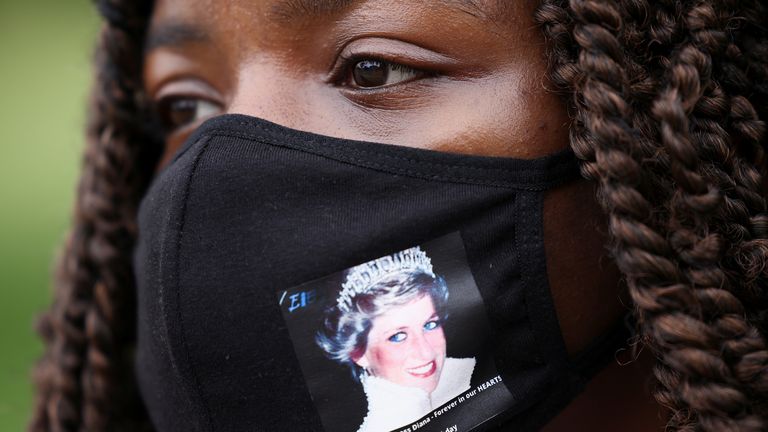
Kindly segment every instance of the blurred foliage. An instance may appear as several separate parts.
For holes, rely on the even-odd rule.
[[[87,95],[91,72],[90,62],[99,22],[92,4],[88,1],[36,0],[0,0],[0,431],[23,431],[28,420],[32,398],[30,370],[42,347],[33,329],[34,317],[49,304],[53,263],[71,218],[71,209],[83,140]]]

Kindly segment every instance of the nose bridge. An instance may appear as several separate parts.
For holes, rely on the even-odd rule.
[[[434,357],[435,351],[430,342],[423,331],[418,331],[414,336],[414,348],[419,357],[425,360],[430,360]]]
[[[241,67],[231,98],[227,108],[227,113],[243,114],[264,119],[287,127],[296,128],[302,123],[302,116],[306,116],[307,111],[298,100],[300,96],[296,91],[301,88],[294,77],[267,61],[251,61]]]

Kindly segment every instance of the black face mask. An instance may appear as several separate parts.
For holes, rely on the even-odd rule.
[[[570,151],[535,160],[481,157],[338,139],[288,129],[262,120],[239,115],[225,115],[204,123],[152,185],[140,208],[140,239],[135,259],[139,297],[137,370],[141,391],[158,431],[415,431],[536,430],[561,411],[626,336],[619,332],[600,338],[578,358],[568,359],[547,281],[542,222],[543,197],[548,189],[578,179],[578,167]]]

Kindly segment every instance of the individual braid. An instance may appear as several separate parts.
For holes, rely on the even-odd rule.
[[[723,209],[748,210],[742,219],[755,232],[761,220],[754,165],[758,159],[742,160],[729,157],[729,135],[724,124],[730,113],[729,102],[740,104],[744,130],[759,135],[758,123],[737,93],[727,97],[717,84],[713,58],[719,59],[729,39],[718,35],[706,3],[664,1],[649,3],[638,0],[617,2],[593,0],[544,1],[536,16],[554,45],[569,40],[563,34],[568,27],[580,49],[576,57],[567,49],[552,47],[554,83],[573,96],[574,121],[571,145],[578,156],[585,159],[583,172],[601,183],[599,198],[609,214],[614,256],[626,277],[645,341],[661,360],[654,371],[659,383],[656,399],[673,411],[668,425],[676,430],[762,430],[761,381],[764,335],[742,318],[745,309],[741,299],[728,289],[728,284],[745,278],[742,271],[727,266],[725,236],[721,231],[733,230],[733,223],[723,219]],[[569,65],[571,83],[562,83],[564,65]],[[722,13],[729,8],[721,3]]]
[[[768,352],[765,339],[766,331],[765,321],[757,318],[768,309],[768,293],[765,288],[766,278],[765,270],[768,265],[768,208],[761,185],[765,160],[763,146],[766,140],[766,129],[750,99],[760,100],[759,92],[754,92],[754,85],[746,88],[733,86],[729,90],[730,111],[726,125],[730,132],[730,136],[726,135],[731,155],[713,168],[724,167],[734,186],[725,192],[727,203],[718,216],[719,224],[712,226],[713,230],[740,220],[743,226],[741,236],[728,244],[727,259],[720,264],[731,276],[730,290],[743,302],[746,319],[746,331],[742,336],[730,339],[724,348],[724,353],[735,364],[734,369],[737,378],[745,384],[754,400],[765,399],[768,394]],[[760,70],[748,62],[744,64],[740,58],[731,58],[735,41],[740,41],[744,35],[752,39],[762,37],[763,52],[768,46],[764,28],[762,36],[746,34],[739,28],[729,30],[733,21],[739,22],[751,32],[755,26],[750,20],[756,18],[749,8],[739,9],[745,2],[723,1],[719,18],[722,27],[731,33],[722,38],[722,55],[715,57],[714,71],[719,82],[731,80],[734,73],[743,72],[728,67],[730,61],[735,61],[745,67],[744,76],[751,69]],[[691,26],[698,31],[706,20],[693,15]],[[700,8],[709,15],[716,16],[715,12]],[[735,19],[727,11],[739,11]],[[712,38],[704,37],[702,45]],[[706,174],[719,171],[711,168]],[[740,214],[734,214],[734,209],[738,209]],[[763,75],[761,79],[766,80],[768,76]],[[768,12],[763,6],[762,13]]]
[[[701,99],[691,114],[694,124],[691,131],[701,140],[693,150],[699,150],[699,157],[707,163],[700,172],[710,183],[722,188],[724,201],[710,223],[702,223],[697,229],[721,235],[724,241],[718,255],[730,257],[718,263],[713,260],[709,265],[719,265],[714,271],[707,272],[709,277],[716,273],[723,282],[715,281],[722,290],[719,295],[733,295],[740,302],[739,309],[730,315],[718,304],[709,306],[713,328],[717,328],[720,321],[726,326],[717,331],[722,339],[718,349],[731,367],[735,378],[742,382],[745,394],[752,400],[758,400],[768,394],[768,354],[762,328],[753,326],[755,311],[766,310],[765,276],[754,273],[766,267],[766,203],[760,189],[761,175],[764,152],[759,142],[764,139],[765,127],[747,98],[752,92],[749,87],[730,87],[726,98],[719,89],[720,84],[735,72],[728,68],[729,54],[737,37],[730,31],[731,21],[741,22],[740,2],[726,1],[714,4],[720,8],[717,12],[709,3],[701,3],[692,9],[686,20],[692,33],[691,44],[712,59],[711,85],[702,87],[704,91]],[[710,113],[728,119],[722,126],[711,116],[706,119],[706,107],[721,106],[721,101],[726,101],[725,107],[731,112]],[[706,99],[714,94],[716,103]],[[694,277],[703,272],[698,269]]]
[[[740,19],[730,20],[733,34],[723,56],[720,80],[727,92],[738,96],[731,98],[728,129],[734,139],[730,146],[736,162],[733,177],[738,183],[736,191],[744,196],[739,210],[746,206],[748,220],[741,224],[745,226],[728,254],[727,265],[734,273],[741,276],[741,282],[736,286],[747,307],[747,318],[765,335],[768,331],[768,290],[765,273],[768,247],[768,219],[765,215],[766,209],[765,192],[761,187],[762,170],[765,160],[765,148],[768,140],[763,119],[768,118],[768,32],[765,25],[765,17],[768,13],[768,7],[759,1],[742,1],[730,5],[732,9],[739,9]],[[732,214],[724,214],[722,219],[734,219]],[[729,209],[735,208],[735,205],[729,205]]]
[[[573,30],[574,22],[567,10],[556,3],[544,1],[537,10],[537,19],[549,43],[550,52],[549,65],[549,80],[554,86],[554,91],[560,93],[567,93],[574,82],[580,81],[582,74],[574,60],[577,56],[577,45],[573,37]],[[596,162],[594,148],[590,135],[585,132],[585,118],[582,111],[571,109],[571,105],[567,105],[569,113],[572,118],[573,127],[569,131],[569,139],[572,148],[577,157],[582,161],[580,169],[583,177],[595,180],[598,176],[595,166]]]
[[[669,237],[679,257],[678,262],[696,296],[698,310],[689,316],[687,324],[691,332],[680,332],[673,341],[664,340],[666,360],[685,376],[678,394],[695,412],[700,429],[711,431],[734,430],[762,430],[762,421],[749,410],[749,387],[752,381],[739,383],[731,368],[734,355],[723,355],[722,350],[727,342],[744,338],[752,339],[748,353],[738,353],[739,358],[760,349],[761,337],[750,329],[743,316],[743,303],[731,293],[730,282],[719,264],[727,244],[716,230],[715,212],[723,205],[723,193],[708,177],[728,163],[728,153],[715,151],[707,173],[699,150],[702,146],[693,138],[691,123],[696,105],[718,85],[714,80],[712,59],[727,45],[725,29],[719,29],[712,3],[696,2],[687,14],[686,20],[691,33],[689,40],[679,46],[669,69],[668,83],[654,104],[653,113],[661,126],[661,140],[671,159],[670,172],[678,188],[670,200]],[[724,150],[724,146],[713,146],[715,150]],[[717,137],[727,141],[728,135]]]
[[[759,36],[759,2],[757,13],[753,2],[732,0],[721,3],[716,11],[705,7],[687,18],[694,40],[706,51],[711,53],[713,84],[703,94],[691,113],[691,135],[697,142],[697,150],[704,164],[702,174],[723,192],[723,204],[710,227],[727,241],[724,256],[720,264],[730,281],[729,289],[743,304],[748,322],[756,327],[758,334],[766,334],[766,313],[768,301],[763,271],[766,267],[766,205],[760,185],[764,156],[765,127],[751,100],[759,100],[759,89],[765,82],[766,76],[748,78],[748,74],[761,69],[748,61],[739,47],[747,37],[753,42],[751,48],[768,47],[764,32]],[[736,372],[747,381],[754,381],[754,372],[743,372]],[[751,351],[761,351],[759,341],[753,337],[756,344]],[[705,28],[719,25],[720,30],[710,31]],[[755,352],[737,358],[754,358]],[[759,366],[754,364],[746,369],[759,370]],[[754,40],[761,38],[761,44],[755,45]]]
[[[73,227],[67,239],[57,272],[54,304],[41,319],[40,331],[46,343],[46,350],[36,369],[37,396],[29,431],[86,431],[148,430],[148,423],[137,396],[133,371],[132,351],[135,341],[135,291],[130,258],[136,235],[136,215],[138,203],[150,179],[161,148],[146,130],[147,120],[142,114],[141,65],[143,38],[151,5],[147,2],[101,1],[98,6],[106,20],[96,54],[97,77],[92,96],[85,153],[75,206]]]
[[[591,137],[590,143],[595,154],[595,171],[600,185],[600,200],[610,215],[609,230],[615,242],[614,255],[620,269],[626,276],[630,293],[640,310],[649,310],[640,314],[638,321],[648,342],[657,352],[662,350],[654,345],[658,338],[658,333],[664,333],[674,328],[680,319],[676,312],[692,299],[685,287],[675,283],[680,277],[677,267],[671,259],[672,251],[664,236],[658,234],[658,222],[654,220],[654,210],[666,197],[656,195],[646,182],[654,177],[643,174],[643,163],[646,157],[638,146],[637,133],[633,126],[633,108],[629,102],[629,80],[625,66],[625,52],[617,36],[622,26],[622,18],[614,3],[593,1],[570,1],[570,9],[575,19],[574,38],[581,48],[577,64],[583,75],[580,80],[570,84],[576,89],[574,104],[586,119],[583,133]],[[663,401],[674,410],[676,426],[685,426],[690,411],[682,399],[667,391]],[[679,384],[679,374],[666,368],[657,368],[657,377],[666,390],[674,388]]]

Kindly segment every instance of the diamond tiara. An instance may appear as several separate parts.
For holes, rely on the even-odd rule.
[[[338,309],[348,313],[352,303],[352,299],[359,294],[365,293],[378,283],[390,275],[397,273],[412,272],[423,272],[435,278],[431,260],[419,246],[411,248],[373,260],[354,267],[349,270],[341,291],[337,300]]]

